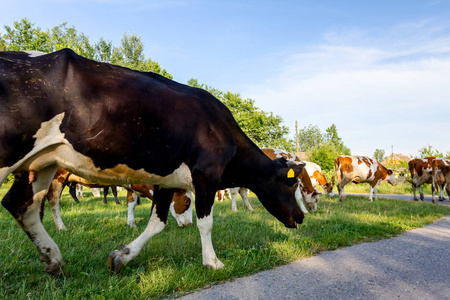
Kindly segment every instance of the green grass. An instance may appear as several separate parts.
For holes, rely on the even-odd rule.
[[[105,206],[100,198],[86,197],[77,205],[66,193],[61,202],[62,217],[69,231],[65,232],[56,232],[50,211],[47,206],[43,224],[58,245],[66,262],[65,275],[57,277],[46,274],[35,247],[5,209],[0,209],[0,294],[3,299],[139,299],[162,298],[181,294],[216,283],[247,275],[288,263],[300,258],[308,257],[325,250],[332,250],[357,243],[377,240],[397,235],[409,229],[420,227],[450,213],[450,208],[429,203],[383,199],[371,203],[365,198],[348,196],[344,203],[338,202],[337,197],[331,198],[322,195],[317,212],[306,216],[305,220],[298,230],[286,228],[266,211],[255,197],[249,197],[255,212],[249,212],[244,207],[242,201],[238,200],[239,213],[232,213],[230,200],[215,204],[214,215],[213,243],[218,257],[226,266],[220,270],[210,270],[202,267],[200,237],[196,225],[188,228],[178,228],[172,216],[164,231],[150,240],[141,253],[118,274],[112,274],[107,271],[106,260],[111,251],[134,240],[146,227],[151,205],[146,199],[136,210],[137,230],[126,228],[126,212],[125,197],[122,191],[120,198],[122,205],[116,205],[112,200]],[[0,191],[2,197],[6,190],[5,185]]]

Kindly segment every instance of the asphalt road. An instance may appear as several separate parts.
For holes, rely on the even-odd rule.
[[[232,300],[237,299],[338,299],[416,299],[424,300],[441,299],[450,299],[450,214],[434,223],[423,228],[412,230],[396,237],[375,242],[360,244],[345,248],[327,252],[323,252],[313,257],[296,261],[288,265],[225,283],[215,285],[200,291],[178,298],[183,300],[222,299]],[[439,203],[449,205],[449,200]],[[398,195],[387,195],[399,199]],[[431,198],[424,200],[431,202]]]

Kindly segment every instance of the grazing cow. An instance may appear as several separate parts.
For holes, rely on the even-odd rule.
[[[294,197],[298,177],[304,165],[296,165],[283,159],[272,161],[243,133],[227,107],[206,91],[180,84],[157,74],[137,71],[91,60],[78,55],[68,48],[50,54],[33,57],[24,52],[0,52],[0,184],[11,173],[15,173],[15,180],[2,202],[36,247],[47,272],[54,274],[62,272],[63,260],[60,250],[40,221],[41,205],[56,170],[62,168],[90,181],[120,186],[131,184],[153,184],[155,188],[152,210],[147,228],[134,241],[111,253],[107,261],[108,270],[118,272],[130,261],[138,255],[147,241],[164,229],[175,187],[195,192],[197,223],[201,237],[203,265],[214,269],[223,267],[214,250],[211,238],[213,221],[212,212],[216,191],[232,186],[250,187],[267,210],[288,228],[297,228],[304,216]]]
[[[299,185],[297,190],[295,196],[304,214],[309,212],[303,204],[302,197],[311,211],[316,211],[320,193],[313,187],[310,177],[305,167],[300,174],[298,179],[299,181]],[[294,154],[281,150],[277,149],[263,148],[262,150],[269,158],[273,159],[277,159],[282,157],[295,163],[304,165],[304,163],[299,157]]]
[[[320,166],[315,163],[311,162],[306,162],[305,160],[305,168],[310,178],[311,182],[313,186],[317,185],[321,185],[326,193],[330,196],[334,196],[333,185],[329,182],[327,180],[323,174]]]
[[[47,196],[56,227],[59,230],[67,230],[62,220],[59,208],[60,199],[65,185],[68,184],[75,184],[79,183],[89,187],[104,187],[104,199],[107,195],[107,189],[110,187],[100,184],[92,183],[69,172],[62,169],[58,169],[52,181],[48,190]],[[189,226],[192,222],[192,218],[191,199],[193,199],[192,195],[184,190],[177,189],[172,200],[171,208],[171,212],[180,227]],[[127,226],[135,227],[134,210],[137,203],[137,196],[140,195],[146,197],[153,201],[154,185],[130,185],[125,187],[128,191],[127,196],[127,205],[128,209]],[[119,204],[117,196],[117,188],[114,186],[110,186],[116,199],[117,199],[116,203]],[[133,196],[133,193],[138,194]]]
[[[410,172],[411,176],[411,180],[405,179],[412,184],[414,200],[418,201],[416,194],[416,189],[419,189],[420,198],[423,202],[424,198],[423,192],[421,189],[421,185],[426,184],[432,184],[432,162],[437,158],[433,157],[429,157],[425,158],[419,158],[413,159],[408,162],[408,168]]]
[[[373,193],[376,201],[378,200],[376,186],[382,182],[386,181],[393,185],[397,185],[394,172],[391,170],[386,168],[376,160],[363,156],[340,156],[335,159],[335,173],[332,180],[334,186],[334,179],[337,178],[337,186],[339,193],[339,197],[340,201],[344,201],[346,196],[344,189],[345,185],[351,182],[356,183],[370,183],[370,189],[369,200],[373,202],[372,195]]]
[[[435,203],[435,186],[442,188],[439,197],[439,201],[445,201],[444,190],[444,186],[450,201],[450,159],[444,158],[437,158],[432,161],[432,202]]]

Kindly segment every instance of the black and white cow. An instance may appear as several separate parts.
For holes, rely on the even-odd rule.
[[[107,263],[109,270],[117,272],[140,252],[145,243],[165,227],[171,200],[176,187],[194,192],[198,227],[201,234],[203,265],[215,269],[223,267],[213,248],[211,237],[214,196],[217,190],[235,186],[246,187],[252,190],[266,209],[288,228],[296,228],[303,220],[304,216],[295,199],[296,179],[304,166],[291,164],[284,159],[271,160],[242,132],[229,110],[218,100],[206,91],[177,83],[154,73],[146,73],[85,59],[67,48],[47,55],[29,57],[27,53],[0,52],[0,184],[11,173],[15,173],[15,182],[1,202],[30,238],[39,252],[47,273],[58,273],[62,272],[63,260],[59,249],[40,222],[41,204],[56,170],[60,167],[90,181],[114,185],[137,184],[156,184],[151,216],[147,228],[137,239],[122,248],[111,253]]]

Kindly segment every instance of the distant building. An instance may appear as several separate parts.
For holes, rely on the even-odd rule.
[[[404,172],[406,169],[405,165],[412,159],[406,155],[394,153],[390,155],[382,162],[381,163],[386,166],[387,165],[391,168],[395,169],[395,171],[400,172]]]

